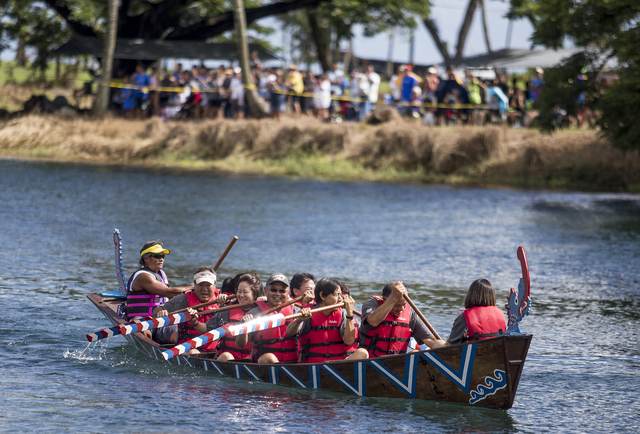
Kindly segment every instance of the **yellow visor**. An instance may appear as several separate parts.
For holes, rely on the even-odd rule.
[[[163,253],[168,255],[170,251],[166,249],[159,244],[156,244],[142,251],[140,254],[142,256],[149,253]]]

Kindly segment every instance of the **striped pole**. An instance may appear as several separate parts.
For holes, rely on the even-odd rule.
[[[105,329],[99,331],[94,333],[87,334],[86,337],[89,342],[93,342],[119,335],[127,335],[139,332],[163,327],[186,322],[190,320],[192,316],[187,313],[179,313],[163,317],[142,321],[136,321]]]
[[[285,323],[286,317],[279,313],[273,315],[257,318],[245,323],[231,326],[227,325],[213,330],[183,343],[163,352],[164,359],[167,360],[212,342],[220,339],[225,336],[236,336],[281,326]]]

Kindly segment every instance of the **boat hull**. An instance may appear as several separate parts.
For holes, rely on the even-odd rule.
[[[330,390],[349,393],[360,396],[415,399],[454,403],[508,410],[513,404],[532,335],[504,335],[495,338],[419,352],[355,361],[346,360],[319,364],[290,364],[262,365],[240,361],[219,362],[205,356],[177,356],[167,361],[173,364],[189,366],[233,378],[243,379],[293,387]],[[166,348],[148,339],[140,333],[125,336],[126,340],[144,353],[160,361],[165,361],[161,354]],[[125,323],[116,313],[118,301],[105,299],[98,294],[92,294],[87,296],[114,326]]]

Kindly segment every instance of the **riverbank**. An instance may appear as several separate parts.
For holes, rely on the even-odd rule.
[[[200,170],[219,170],[239,173],[350,181],[421,182],[471,186],[506,186],[520,188],[568,189],[590,191],[640,191],[640,156],[638,152],[624,153],[613,148],[594,131],[565,131],[546,136],[534,130],[496,127],[425,127],[409,121],[398,120],[377,125],[355,124],[325,124],[309,118],[288,118],[279,123],[269,120],[182,122],[164,122],[159,118],[142,121],[129,121],[118,118],[99,120],[40,115],[32,115],[0,122],[0,156],[74,162],[155,166]]]

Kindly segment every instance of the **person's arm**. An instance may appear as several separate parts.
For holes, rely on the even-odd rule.
[[[441,347],[444,341],[436,339],[431,333],[427,327],[417,315],[413,310],[411,310],[410,325],[412,331],[412,335],[418,343],[422,342],[430,348],[434,348],[434,344],[435,346],[437,341]]]
[[[385,300],[385,302],[369,315],[367,316],[366,321],[374,328],[378,326],[390,312],[394,306],[407,292],[402,282],[395,282],[392,288],[392,292],[390,296]]]
[[[189,308],[187,312],[192,315],[192,317],[189,322],[192,327],[199,332],[203,334],[207,332],[207,328],[206,323],[204,323],[198,322],[198,318],[199,316],[197,310],[193,309],[194,308]]]
[[[249,334],[243,334],[236,336],[235,342],[237,347],[242,348],[248,344],[249,338]],[[249,311],[246,315],[241,318],[241,323],[243,323],[251,320],[260,313],[260,310],[257,306]]]
[[[352,345],[355,341],[355,335],[354,314],[353,309],[355,301],[349,296],[346,296],[344,300],[345,305],[344,310],[343,322],[344,326],[343,333],[343,342],[347,345]]]
[[[300,312],[304,315],[295,319],[287,326],[286,332],[288,336],[292,337],[296,335],[304,321],[311,319],[310,308],[302,308]]]
[[[149,274],[145,273],[142,273],[134,280],[133,291],[139,291],[143,289],[150,293],[168,298],[172,298],[183,293],[184,291],[183,287],[168,287],[163,283],[157,280]]]

